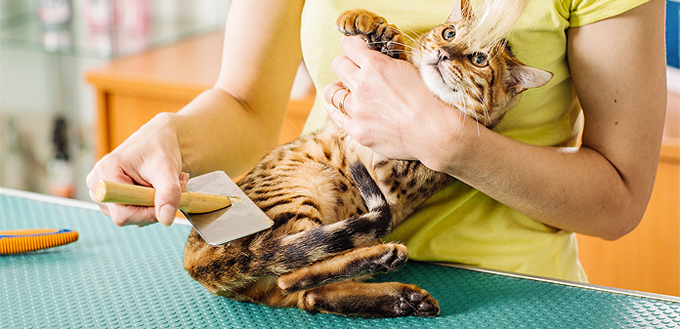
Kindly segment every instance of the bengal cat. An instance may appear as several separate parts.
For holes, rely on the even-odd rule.
[[[306,311],[370,317],[435,316],[439,311],[438,303],[429,293],[413,285],[394,282],[382,283],[359,282],[369,274],[394,271],[407,261],[407,248],[402,244],[391,242],[384,243],[380,240],[435,192],[455,181],[453,177],[430,170],[417,161],[401,161],[385,158],[358,144],[331,122],[321,130],[275,149],[238,183],[245,193],[274,220],[275,224],[269,229],[221,246],[210,246],[194,231],[190,232],[185,251],[184,265],[189,274],[215,295],[277,307],[297,307]],[[463,0],[462,15],[452,15],[446,23],[421,36],[410,52],[405,51],[401,33],[382,18],[366,10],[353,10],[342,13],[335,24],[343,34],[362,36],[370,47],[396,58],[410,61],[418,67],[427,86],[443,101],[464,111],[487,127],[493,127],[516,102],[525,89],[544,85],[552,77],[550,73],[525,66],[513,57],[504,41],[485,48],[468,49],[463,41],[472,14]]]

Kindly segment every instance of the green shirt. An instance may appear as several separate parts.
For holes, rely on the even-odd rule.
[[[461,182],[456,182],[433,196],[389,236],[388,240],[405,242],[409,249],[409,257],[415,260],[463,263],[501,270],[586,282],[586,276],[579,262],[576,238],[573,233],[547,226],[507,207]],[[519,104],[507,114],[494,130],[509,137],[530,144],[546,146],[574,145],[580,126],[577,122],[581,109],[575,94],[566,57],[566,30],[570,27],[580,26],[618,15],[643,3],[648,0],[554,0],[530,0],[518,22],[515,31],[509,39],[514,54],[525,64],[552,72],[555,76],[546,86],[525,92]],[[337,79],[331,71],[331,61],[342,53],[339,43],[341,35],[334,27],[335,20],[342,11],[355,8],[367,9],[382,16],[408,34],[425,32],[445,21],[452,9],[453,1],[433,0],[402,1],[380,0],[306,0],[302,15],[301,40],[304,59],[317,91],[315,102],[303,132],[307,133],[321,127],[326,119],[322,91],[326,85]]]

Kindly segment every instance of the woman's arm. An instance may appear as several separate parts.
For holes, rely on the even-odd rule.
[[[215,86],[178,113],[177,120],[185,170],[194,175],[220,169],[235,177],[248,169],[277,143],[292,84],[301,59],[300,32],[300,19],[303,1],[267,1],[239,0],[232,3],[227,21],[220,74]]]
[[[135,183],[156,188],[155,208],[100,204],[101,211],[112,218],[117,225],[137,224],[142,225],[158,221],[167,225],[171,224],[175,216],[181,190],[180,172],[185,171],[195,175],[219,169],[227,171],[233,177],[245,171],[275,145],[296,71],[301,59],[299,31],[303,0],[234,0],[231,6],[226,26],[221,68],[218,80],[213,88],[206,91],[177,113],[163,113],[156,116],[95,165],[86,181],[93,201],[96,184],[103,179],[128,183]]]
[[[659,154],[665,110],[664,1],[656,0],[615,17],[568,31],[568,57],[576,89],[584,111],[585,127],[582,146],[578,149],[533,146],[516,141],[484,128],[471,119],[423,94],[414,72],[401,68],[402,64],[382,59],[367,59],[371,52],[357,51],[361,41],[354,38],[343,39],[343,47],[350,58],[341,58],[333,63],[336,74],[353,92],[346,98],[345,107],[350,116],[345,116],[328,105],[329,116],[359,142],[387,156],[418,159],[432,169],[448,173],[513,209],[553,227],[614,240],[635,228],[644,213],[653,185]],[[420,92],[420,105],[396,102],[397,111],[376,113],[376,106],[358,104],[375,99],[389,102],[409,92]],[[365,81],[372,74],[365,70],[375,65],[384,77],[376,84]],[[407,75],[407,82],[389,83],[397,80],[389,74]],[[340,83],[331,85],[324,91],[327,100]]]
[[[462,146],[462,152],[472,151],[459,159],[460,166],[452,170],[463,180],[518,211],[552,226],[580,233],[611,239],[619,238],[636,227],[643,215],[651,193],[658,162],[666,103],[664,36],[664,1],[653,1],[619,16],[568,31],[568,58],[576,90],[584,112],[585,122],[582,146],[578,149],[531,147],[493,134],[484,143],[486,150],[475,150],[475,145]],[[481,166],[463,164],[466,159],[471,159]],[[475,142],[475,132],[465,140]],[[499,170],[500,175],[487,173]]]

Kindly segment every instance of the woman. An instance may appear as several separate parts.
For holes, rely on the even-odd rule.
[[[494,268],[574,280],[587,280],[578,261],[574,232],[615,240],[638,225],[651,193],[660,147],[665,108],[664,2],[660,0],[578,1],[529,1],[510,41],[516,56],[526,64],[553,72],[554,78],[546,87],[526,92],[520,104],[491,132],[437,100],[426,88],[414,66],[368,50],[358,37],[341,38],[332,26],[339,12],[358,7],[374,11],[404,30],[424,31],[445,21],[452,2],[435,0],[402,2],[378,1],[233,1],[227,21],[222,65],[217,83],[176,114],[161,113],[94,166],[87,182],[92,192],[100,179],[147,185],[157,188],[155,209],[104,204],[99,207],[118,225],[159,223],[172,224],[181,189],[180,172],[188,172],[193,176],[219,169],[234,177],[243,173],[276,144],[293,79],[302,54],[319,93],[304,131],[319,128],[327,115],[361,143],[386,156],[403,159],[417,159],[430,168],[450,174],[461,181],[435,195],[389,237],[406,242],[411,259],[459,262]],[[573,143],[580,111],[585,116],[580,147]],[[329,104],[336,104],[343,96],[345,115]],[[345,85],[352,92],[346,96],[334,92]]]

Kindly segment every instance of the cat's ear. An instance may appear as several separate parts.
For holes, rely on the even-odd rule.
[[[471,18],[472,12],[470,7],[469,0],[454,0],[454,6],[452,11],[445,23],[454,23],[462,20]]]
[[[531,88],[536,88],[544,86],[552,79],[553,75],[552,73],[541,69],[531,67],[514,62],[510,62],[510,75],[507,83],[508,89],[513,91],[518,94],[523,92]]]

